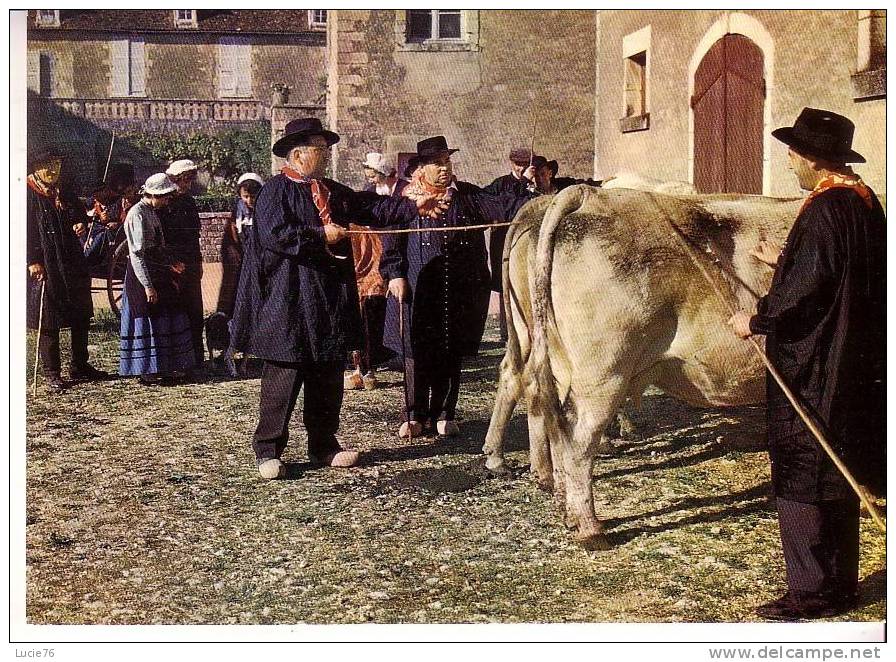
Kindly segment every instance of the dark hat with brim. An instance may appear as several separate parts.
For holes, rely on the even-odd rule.
[[[537,155],[532,158],[532,167],[538,168],[544,166],[548,167],[552,171],[552,176],[556,175],[559,169],[558,161],[552,160],[548,161],[545,156]]]
[[[308,144],[309,138],[315,135],[321,135],[327,142],[328,146],[338,143],[340,139],[339,135],[331,131],[324,129],[319,118],[309,117],[290,121],[286,126],[282,137],[273,144],[272,153],[277,156],[284,158],[288,156],[290,150],[297,146]]]
[[[533,158],[531,151],[526,148],[517,148],[510,151],[509,156],[509,160],[516,165],[521,166],[528,166]]]
[[[417,158],[421,164],[446,152],[450,155],[460,150],[457,149],[449,149],[445,137],[440,135],[417,142]]]
[[[65,160],[66,156],[65,152],[53,146],[43,146],[34,149],[29,153],[28,160],[28,167],[29,171],[35,169],[38,165],[47,163],[55,159]]]
[[[782,127],[772,131],[772,136],[784,143],[803,156],[814,157],[835,163],[863,163],[867,160],[860,154],[851,149],[855,126],[852,121],[841,115],[829,111],[807,107],[803,109],[793,127]]]

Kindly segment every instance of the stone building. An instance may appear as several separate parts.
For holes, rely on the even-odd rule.
[[[356,187],[362,183],[360,165],[367,151],[382,151],[403,165],[421,138],[444,133],[450,146],[461,149],[453,157],[458,178],[482,185],[507,172],[507,154],[511,148],[531,145],[534,133],[536,151],[560,159],[561,174],[589,177],[593,170],[596,13],[590,11],[449,10],[331,10],[328,25],[328,82],[327,113],[332,127],[343,137],[335,149],[334,169],[340,179]]]
[[[272,99],[288,114],[323,113],[326,90],[326,10],[29,10],[27,17],[27,69],[29,142],[45,140],[47,131],[81,159],[82,171],[102,172],[112,132],[132,131],[173,133],[212,132],[251,127],[271,119]],[[288,98],[284,98],[283,87],[288,87]]]
[[[595,128],[595,175],[600,177],[626,168],[659,178],[690,181],[703,191],[736,191],[777,196],[798,195],[796,180],[787,170],[786,147],[769,136],[772,129],[791,124],[804,106],[827,108],[850,117],[857,124],[854,146],[869,162],[855,169],[879,192],[885,191],[886,51],[885,10],[752,10],[630,11],[598,11],[597,70]]]

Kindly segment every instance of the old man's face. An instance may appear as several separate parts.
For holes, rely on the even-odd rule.
[[[309,137],[307,144],[297,147],[290,153],[289,160],[291,166],[304,176],[309,177],[318,177],[323,175],[326,169],[330,153],[329,147],[325,138],[319,135]]]
[[[421,165],[423,172],[423,177],[428,183],[438,187],[447,187],[451,183],[453,176],[453,169],[449,153],[445,151],[438,156]]]
[[[53,158],[41,163],[38,163],[35,169],[35,173],[41,181],[49,185],[54,185],[58,183],[61,171],[62,164],[62,160],[58,158]]]
[[[791,149],[788,150],[789,167],[794,173],[798,180],[801,189],[809,191],[813,190],[818,182],[819,178],[818,172],[812,166],[812,162]]]

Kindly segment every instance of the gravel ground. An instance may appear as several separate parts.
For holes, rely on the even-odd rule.
[[[346,393],[341,432],[342,444],[366,451],[365,465],[355,470],[312,469],[307,463],[299,412],[284,460],[290,464],[287,480],[266,483],[257,476],[249,441],[256,422],[259,384],[255,365],[247,378],[147,390],[129,379],[75,387],[62,396],[50,397],[42,387],[27,403],[27,620],[37,624],[201,624],[561,622],[738,622],[755,620],[752,608],[784,591],[784,569],[771,502],[762,408],[701,411],[651,391],[634,417],[639,437],[617,441],[618,455],[601,460],[594,470],[596,506],[616,546],[609,552],[587,552],[573,543],[549,495],[537,489],[529,473],[524,411],[516,412],[509,434],[511,477],[489,479],[479,452],[488,423],[502,349],[490,327],[480,356],[466,367],[460,400],[461,438],[400,441],[394,436],[402,394],[400,373],[382,372],[383,389]],[[883,621],[886,613],[885,539],[867,518],[862,520],[861,606],[837,620]],[[113,371],[117,364],[117,335],[110,319],[100,319],[90,338],[95,365]]]

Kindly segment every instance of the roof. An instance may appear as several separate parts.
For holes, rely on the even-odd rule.
[[[46,34],[63,31],[98,32],[116,32],[221,33],[252,33],[293,34],[297,33],[318,34],[324,39],[326,33],[321,30],[310,30],[308,10],[197,10],[197,27],[175,27],[173,10],[169,9],[152,10],[60,10],[60,27],[45,27],[36,25],[36,10],[28,10],[28,33]]]

